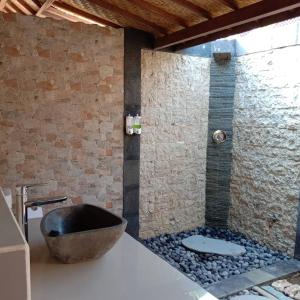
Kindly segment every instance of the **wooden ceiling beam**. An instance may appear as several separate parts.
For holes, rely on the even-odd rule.
[[[235,10],[239,9],[239,7],[237,3],[235,2],[237,1],[231,0],[216,0],[217,2],[221,3],[230,8],[233,10]]]
[[[97,5],[102,8],[111,12],[118,15],[135,22],[151,27],[156,33],[163,34],[163,35],[167,34],[167,29],[160,26],[139,16],[110,3],[105,0],[89,0],[89,2]]]
[[[0,0],[0,11],[1,11],[5,8],[7,1],[8,0]]]
[[[48,8],[52,6],[51,5],[57,0],[46,0],[40,8],[36,14],[36,16],[42,17],[43,16],[43,12],[46,11],[47,11]]]
[[[6,5],[6,10],[7,8],[8,12],[13,13],[17,13],[18,11],[12,6],[14,5],[10,5],[12,4],[7,2]]]
[[[47,10],[48,11],[44,11],[43,16],[44,17],[49,17],[53,19],[61,21],[66,19],[56,14],[54,14],[50,12]]]
[[[38,0],[25,0],[26,3],[36,10],[36,11],[40,9],[41,5]]]
[[[8,14],[9,13],[17,13],[10,7],[8,6],[10,5],[6,6],[5,8]]]
[[[197,14],[198,14],[202,17],[208,19],[212,19],[212,17],[211,13],[207,10],[203,8],[198,5],[194,4],[194,3],[187,0],[173,0],[173,2],[177,3],[177,4],[190,10]]]
[[[62,12],[62,11],[59,10],[53,7],[50,7],[47,9],[47,13],[53,15],[62,19],[63,21],[63,19],[73,22],[79,22],[82,20],[79,20],[79,19],[75,17]]]
[[[24,15],[28,15],[27,13],[23,13],[25,12],[17,6],[12,0],[10,0],[9,4],[15,11],[17,13]]]
[[[263,0],[256,3],[226,14],[190,27],[176,32],[161,38],[156,39],[154,48],[157,50],[179,44],[218,32],[255,21],[286,11],[292,10],[300,7],[300,0]]]
[[[35,15],[36,13],[36,11],[28,5],[25,1],[21,0],[10,0],[11,4],[12,3],[21,10],[23,14],[28,15]]]
[[[115,28],[121,28],[121,26],[117,24],[107,20],[91,14],[79,9],[65,3],[59,2],[55,2],[52,6],[68,14],[70,14],[76,16],[77,18],[84,19],[90,22],[91,23],[96,24],[100,26],[109,26]]]
[[[185,28],[186,27],[188,27],[186,20],[178,16],[168,12],[165,10],[153,4],[143,0],[131,0],[129,1],[139,7],[159,15],[166,19],[167,21],[176,23]]]
[[[300,8],[298,8],[293,10],[284,12],[252,22],[231,28],[199,38],[179,45],[173,50],[178,51],[195,46],[213,41],[222,38],[237,34],[265,26],[284,21],[288,19],[295,18],[300,16]]]

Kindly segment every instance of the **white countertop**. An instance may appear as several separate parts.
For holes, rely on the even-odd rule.
[[[68,265],[59,263],[54,259],[49,257],[49,253],[39,230],[38,220],[32,220],[29,228],[31,255],[32,300],[201,300],[212,300],[217,299],[160,258],[154,254],[141,244],[125,233],[112,249],[100,259],[81,263]]]

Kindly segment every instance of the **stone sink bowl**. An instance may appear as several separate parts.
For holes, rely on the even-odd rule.
[[[63,207],[55,209],[46,214],[41,221],[41,231],[45,239],[51,255],[64,263],[75,263],[87,260],[99,258],[111,249],[124,232],[127,224],[126,220],[104,209],[97,206],[85,204],[67,207]]]

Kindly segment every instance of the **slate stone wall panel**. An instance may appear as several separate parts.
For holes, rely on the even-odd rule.
[[[126,28],[124,31],[124,117],[129,114],[133,116],[138,113],[140,116],[141,112],[141,58],[142,48],[151,48],[152,37],[151,35],[142,31],[134,29]],[[139,236],[139,209],[140,187],[140,135],[131,135],[133,136],[124,135],[124,168],[123,207],[123,216],[127,219],[128,223],[126,231],[133,237],[138,238]]]
[[[230,202],[230,183],[232,159],[232,122],[234,110],[235,73],[235,57],[230,60],[220,63],[212,59],[210,69],[210,89],[208,127],[207,155],[206,176],[206,225],[216,227],[227,227]],[[215,130],[224,130],[227,135],[227,141],[223,144],[217,144],[213,142],[212,135]]]

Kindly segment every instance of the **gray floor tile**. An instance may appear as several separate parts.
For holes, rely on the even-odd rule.
[[[258,284],[272,280],[276,278],[275,276],[271,274],[266,272],[262,269],[256,269],[254,270],[244,274],[244,276],[253,282],[253,283]]]
[[[248,289],[254,286],[262,284],[296,272],[300,272],[300,261],[292,259],[293,260],[279,262],[261,269],[256,269],[246,273],[239,275],[234,276],[212,285],[207,288],[206,289],[217,298],[225,297],[236,293],[243,290]]]

